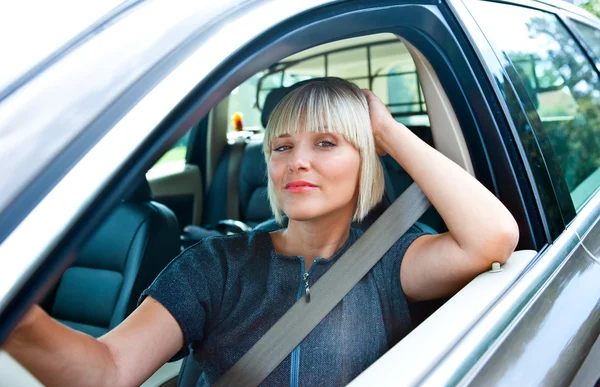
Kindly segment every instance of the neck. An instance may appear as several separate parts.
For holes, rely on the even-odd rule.
[[[290,219],[287,229],[282,230],[272,234],[272,238],[277,251],[285,255],[295,255],[302,256],[305,262],[307,272],[317,257],[329,258],[345,243],[349,235],[351,217],[341,215],[329,214],[326,218],[312,219],[309,221],[298,221]]]

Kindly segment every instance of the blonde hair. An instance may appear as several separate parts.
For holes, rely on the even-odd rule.
[[[321,133],[330,132],[338,132],[359,151],[361,163],[358,186],[358,198],[352,221],[361,221],[375,205],[381,201],[384,191],[384,180],[382,167],[375,149],[375,143],[371,128],[368,104],[365,95],[355,84],[340,78],[329,77],[311,80],[288,93],[274,109],[269,118],[265,134],[263,147],[265,158],[268,165],[272,153],[271,144],[274,139],[282,135],[303,132]],[[282,211],[277,199],[274,186],[269,175],[268,180],[268,195],[272,211],[277,222],[282,224]]]

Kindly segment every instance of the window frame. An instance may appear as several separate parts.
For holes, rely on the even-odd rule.
[[[566,183],[563,172],[558,162],[558,158],[548,138],[547,132],[534,104],[525,88],[523,81],[517,73],[515,64],[509,59],[511,72],[517,76],[507,78],[515,91],[519,89],[518,95],[528,96],[521,99],[525,110],[525,117],[533,131],[540,148],[542,157],[544,159],[556,198],[561,211],[563,226],[567,227],[573,220],[579,211],[590,201],[592,197],[600,191],[600,186],[581,204],[579,208],[575,208],[571,195]],[[575,18],[581,22],[585,20],[588,25],[600,30],[600,26],[596,25],[589,20],[567,10],[545,6],[535,6],[528,1],[521,3],[507,1],[481,0],[483,2],[502,3],[517,7],[525,8],[545,13],[554,16],[556,20],[573,40],[589,63],[592,69],[596,74],[600,85],[600,66],[593,53],[572,25],[569,18]],[[492,46],[498,57],[504,56],[501,51]]]
[[[530,142],[535,144],[534,154],[532,157],[543,160],[546,177],[541,170],[533,171],[536,177],[536,182],[546,211],[550,240],[554,241],[573,220],[577,214],[556,155],[550,143],[545,129],[532,100],[527,93],[525,86],[517,72],[515,65],[505,57],[502,51],[490,44],[491,49],[502,68],[500,72],[503,79],[502,83],[514,93],[514,98],[522,106],[508,106],[513,123],[521,122],[522,129],[518,131],[521,136],[529,136],[522,128],[528,128],[531,133]],[[473,1],[506,4],[512,6],[530,9],[546,13],[554,16],[581,49],[585,57],[590,59],[580,40],[574,34],[568,24],[564,22],[565,14],[573,14],[565,10],[553,7],[548,5],[526,0],[521,2],[485,0],[468,0]],[[599,76],[598,69],[593,62],[589,63]],[[554,205],[559,208],[559,214],[552,213]],[[550,199],[545,191],[551,191],[554,198]],[[529,165],[535,168],[534,164],[529,157]],[[527,96],[521,99],[520,95]],[[469,8],[467,0],[465,4]]]
[[[586,41],[582,36],[574,23],[580,23],[600,31],[600,22],[594,23],[593,21],[576,14],[567,14],[563,12],[559,12],[558,15],[564,24],[568,29],[575,40],[579,43],[588,59],[593,65],[598,73],[600,73],[600,57],[594,52]]]

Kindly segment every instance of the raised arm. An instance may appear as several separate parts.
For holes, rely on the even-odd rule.
[[[33,307],[13,332],[3,348],[46,386],[138,386],[142,383],[173,356],[183,345],[183,333],[177,322],[165,308],[151,297],[147,297],[133,313],[117,327],[98,339],[71,329],[53,319],[37,306]]]
[[[403,289],[408,298],[414,300],[428,300],[452,295],[480,273],[491,268],[491,264],[496,261],[504,263],[515,249],[519,236],[517,223],[504,205],[490,192],[473,177],[452,161],[424,142],[403,125],[395,121],[379,98],[369,91],[364,90],[370,109],[372,129],[375,137],[378,154],[389,154],[398,162],[420,187],[443,219],[449,232],[438,235],[430,235],[419,238],[408,248],[401,265],[400,276]]]

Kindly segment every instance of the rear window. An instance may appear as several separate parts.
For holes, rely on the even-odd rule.
[[[234,90],[229,96],[228,109],[230,120],[228,127],[229,133],[235,130],[234,114],[242,120],[244,129],[253,132],[262,131],[261,110],[267,96],[273,89],[290,86],[304,80],[327,76],[334,76],[350,80],[362,88],[369,89],[376,93],[389,108],[396,120],[408,126],[429,126],[426,106],[414,62],[405,45],[392,34],[382,34],[364,38],[354,38],[323,45],[289,57],[250,78]]]

